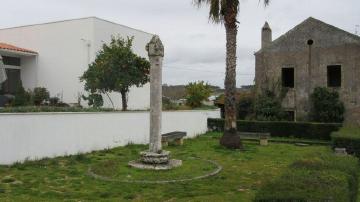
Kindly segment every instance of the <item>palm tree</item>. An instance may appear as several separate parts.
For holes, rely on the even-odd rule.
[[[240,138],[237,134],[236,117],[236,101],[235,97],[236,91],[236,61],[237,35],[238,29],[237,22],[238,24],[237,17],[239,12],[239,8],[240,0],[193,0],[196,6],[206,5],[210,5],[209,19],[215,23],[224,23],[226,32],[226,65],[225,88],[225,121],[224,134],[220,140],[220,144],[228,148],[235,149],[242,149],[242,144]],[[262,0],[265,6],[269,4],[271,0]]]

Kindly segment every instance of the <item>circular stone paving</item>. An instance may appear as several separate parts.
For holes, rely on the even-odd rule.
[[[183,182],[202,179],[218,174],[222,169],[220,165],[214,161],[195,158],[189,158],[182,161],[182,166],[169,170],[155,171],[157,170],[144,170],[140,169],[132,168],[122,162],[118,162],[114,160],[109,160],[100,162],[88,168],[88,175],[96,179],[107,181],[130,183],[140,183],[155,184],[170,183]]]

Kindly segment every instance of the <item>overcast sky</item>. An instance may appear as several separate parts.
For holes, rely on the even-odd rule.
[[[204,80],[214,85],[223,86],[225,65],[225,33],[223,25],[214,25],[208,21],[208,7],[197,8],[192,5],[192,0],[54,0],[1,0],[0,28],[39,23],[91,16],[95,16],[149,32],[160,35],[166,48],[164,68],[164,83],[171,84],[185,84],[191,81]],[[241,0],[239,20],[238,47],[237,86],[252,84],[254,79],[255,63],[254,52],[260,48],[260,30],[265,21],[268,21],[273,31],[273,38],[275,39],[307,18],[311,16],[355,34],[356,25],[360,25],[360,0],[272,0],[271,5],[266,8],[257,0]]]

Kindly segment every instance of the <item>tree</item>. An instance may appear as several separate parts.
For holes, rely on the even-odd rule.
[[[198,81],[200,82],[191,82],[185,87],[186,93],[187,105],[192,107],[193,108],[199,107],[202,105],[202,101],[207,100],[210,95],[211,95],[212,91],[209,85],[203,81]]]
[[[226,65],[225,88],[225,122],[224,133],[220,141],[220,144],[228,148],[242,148],[242,146],[240,138],[237,134],[236,117],[236,101],[235,97],[236,91],[236,56],[238,23],[237,18],[239,11],[239,0],[193,0],[195,4],[199,6],[204,4],[210,6],[209,18],[215,23],[224,23],[225,27],[226,35]],[[269,4],[270,0],[263,0],[264,4],[267,5]]]
[[[321,122],[343,122],[344,120],[344,115],[345,109],[344,104],[340,101],[338,92],[334,91],[330,91],[330,90],[324,87],[316,87],[310,97],[312,106],[310,114],[310,117],[312,121]]]
[[[83,94],[82,99],[85,99],[83,100],[88,101],[88,105],[93,107],[94,108],[99,108],[103,106],[103,99],[101,94],[99,94],[93,93],[95,94],[91,94],[87,96],[84,96]]]
[[[284,120],[285,114],[283,108],[282,108],[280,99],[276,97],[275,93],[269,90],[266,90],[261,94],[257,96],[255,103],[254,108],[256,119],[256,120],[263,121],[277,121]]]
[[[237,107],[238,116],[237,119],[244,120],[250,118],[253,116],[254,110],[254,104],[255,100],[254,93],[250,92],[244,92],[240,94],[238,94]]]
[[[42,87],[38,87],[34,88],[33,94],[33,98],[34,104],[38,106],[42,104],[46,101],[48,101],[50,97],[50,93],[49,92],[46,88]]]
[[[23,88],[22,81],[20,80],[17,84],[15,95],[15,96],[11,104],[13,105],[11,106],[23,106],[32,105],[32,97],[31,93],[27,91]]]
[[[140,87],[149,82],[150,63],[146,59],[136,55],[132,50],[133,37],[127,39],[112,37],[110,44],[104,44],[101,51],[97,55],[95,61],[89,65],[89,67],[80,78],[81,81],[85,81],[85,90],[90,92],[91,95],[96,94],[106,94],[112,103],[108,92],[117,92],[121,93],[122,105],[122,110],[127,111],[127,95],[131,86]]]

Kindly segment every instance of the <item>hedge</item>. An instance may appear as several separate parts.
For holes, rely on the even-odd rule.
[[[290,165],[282,175],[264,184],[256,194],[255,201],[261,202],[270,201],[344,201],[355,202],[357,197],[358,189],[358,162],[356,158],[350,156],[346,157],[342,157],[331,154],[325,154],[327,155],[314,156],[297,161]]]
[[[360,129],[358,128],[343,128],[337,132],[333,132],[331,135],[333,148],[346,148],[347,153],[352,154],[360,158]]]
[[[292,137],[305,139],[309,139],[330,140],[330,136],[332,132],[339,130],[342,124],[338,123],[321,123],[299,122],[295,122],[273,121],[248,121],[238,120],[237,125],[238,131],[243,132],[266,132],[270,133],[272,137]],[[224,131],[224,119],[214,119],[208,118],[208,129],[211,131]]]

